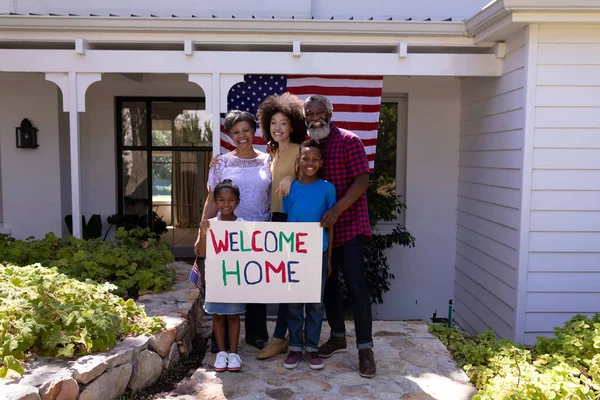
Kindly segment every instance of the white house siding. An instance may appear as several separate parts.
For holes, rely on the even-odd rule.
[[[439,315],[445,314],[448,302],[452,297],[455,271],[453,267],[456,249],[456,219],[458,164],[458,142],[460,99],[460,80],[455,78],[426,78],[384,77],[383,98],[401,94],[408,94],[408,119],[407,123],[406,160],[399,156],[397,168],[397,174],[406,173],[406,188],[402,191],[406,192],[406,225],[416,239],[416,247],[411,249],[400,247],[393,248],[387,253],[390,266],[396,278],[391,283],[391,289],[384,297],[384,304],[373,307],[375,319],[428,319],[436,309]],[[382,231],[390,227],[382,226]]]
[[[461,91],[460,153],[459,160],[456,271],[454,301],[456,322],[463,328],[473,333],[492,328],[502,338],[514,338],[519,238],[521,188],[523,156],[525,84],[525,30],[513,35],[506,43],[507,51],[501,78],[471,78],[462,80]]]
[[[13,236],[22,239],[32,235],[38,238],[51,231],[61,234],[62,221],[60,187],[60,175],[58,129],[58,87],[53,83],[45,81],[43,74],[30,74],[0,73],[0,139],[2,186],[3,223],[5,228],[10,228]],[[38,130],[39,149],[16,149],[15,128],[27,117]]]
[[[534,343],[536,335],[550,335],[554,328],[578,313],[589,314],[600,311],[600,26],[543,26],[539,28],[537,54],[537,79],[534,127],[529,234],[529,258],[525,312],[525,343]]]

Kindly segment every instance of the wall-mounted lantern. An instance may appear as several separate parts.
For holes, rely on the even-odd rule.
[[[16,128],[16,140],[17,148],[35,148],[39,147],[37,140],[37,135],[38,129],[33,126],[31,122],[27,119],[23,119],[20,126]]]

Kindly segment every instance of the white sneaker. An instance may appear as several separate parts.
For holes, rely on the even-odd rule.
[[[221,372],[227,370],[228,364],[228,356],[226,352],[224,351],[220,351],[222,352],[217,353],[216,358],[214,365],[214,370],[218,372]]]
[[[227,356],[227,360],[228,364],[227,369],[229,371],[238,371],[240,370],[242,365],[242,361],[239,355],[235,353],[229,353]]]

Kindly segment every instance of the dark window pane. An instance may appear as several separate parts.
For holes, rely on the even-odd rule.
[[[147,210],[149,205],[148,194],[147,151],[123,151],[122,155],[123,169],[123,196],[124,214],[135,214],[141,216],[148,216]]]
[[[146,102],[123,102],[121,110],[122,128],[122,144],[125,146],[145,146],[147,142],[146,139],[147,135],[146,120]]]
[[[378,136],[377,141],[374,177],[378,182],[379,189],[389,193],[395,193],[396,179],[396,164],[397,142],[398,116],[398,103],[382,103],[381,107]]]

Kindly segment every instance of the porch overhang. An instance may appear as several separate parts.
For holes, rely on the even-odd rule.
[[[511,35],[529,25],[542,23],[551,24],[557,23],[564,24],[600,24],[600,3],[596,0],[496,0],[474,16],[465,22],[465,28],[469,35],[473,37],[475,44],[503,41]]]
[[[72,50],[28,50],[2,49],[0,53],[0,72],[40,72],[44,73],[74,71],[81,73],[154,73],[221,74],[309,74],[332,75],[395,75],[418,76],[501,76],[502,61],[493,54],[409,54],[404,58],[396,54],[360,53],[303,53],[297,58],[290,52],[261,52],[197,51],[191,56],[186,56],[183,51],[103,50],[88,50],[83,56]]]

